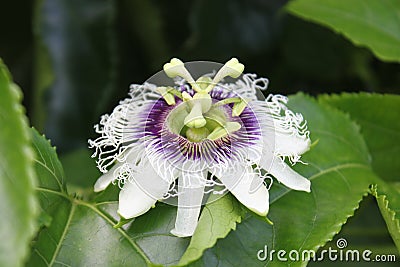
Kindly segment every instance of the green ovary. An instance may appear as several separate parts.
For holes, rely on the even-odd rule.
[[[217,129],[223,128],[227,121],[227,117],[225,113],[222,108],[216,107],[211,108],[210,110],[202,115],[206,123],[200,127],[189,127],[186,123],[185,125],[185,120],[189,114],[191,110],[187,102],[180,103],[174,110],[173,109],[167,118],[167,125],[170,131],[174,133],[182,136],[186,138],[192,142],[201,142],[206,139]]]
[[[210,133],[210,132],[207,127],[203,127],[199,128],[189,128],[187,129],[185,134],[187,139],[192,142],[200,142],[207,138],[207,137]]]

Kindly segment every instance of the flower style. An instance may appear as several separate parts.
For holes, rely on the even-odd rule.
[[[286,108],[287,98],[280,95],[269,95],[265,101],[257,100],[257,90],[266,90],[268,83],[267,78],[259,78],[254,74],[242,74],[245,67],[234,58],[228,61],[215,75],[205,74],[195,81],[181,60],[174,58],[164,66],[164,73],[169,77],[174,79],[175,86],[159,86],[149,83],[131,86],[130,97],[120,102],[110,115],[104,115],[95,129],[101,136],[95,140],[89,140],[90,147],[96,149],[92,157],[97,157],[98,168],[104,173],[97,181],[94,187],[95,192],[103,191],[110,183],[118,183],[120,188],[118,213],[121,217],[127,219],[139,216],[147,212],[157,201],[177,197],[178,205],[175,227],[170,233],[180,237],[192,236],[196,228],[201,206],[209,193],[220,194],[229,191],[246,207],[261,216],[266,216],[269,209],[269,188],[272,183],[266,184],[265,179],[271,179],[270,173],[280,182],[292,189],[310,192],[310,181],[294,171],[285,163],[286,159],[293,164],[300,161],[300,156],[310,148],[310,141],[306,123],[301,115]],[[232,78],[237,79],[232,82],[224,81]]]

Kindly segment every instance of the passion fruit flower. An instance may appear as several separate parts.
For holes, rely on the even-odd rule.
[[[139,216],[147,212],[158,201],[177,197],[177,214],[175,226],[171,233],[179,237],[192,236],[195,230],[203,201],[209,193],[220,194],[229,191],[246,207],[261,216],[266,216],[269,209],[269,188],[272,183],[267,184],[264,180],[272,175],[280,182],[294,190],[310,191],[310,181],[291,169],[287,162],[294,164],[300,160],[300,156],[310,148],[309,132],[301,114],[295,113],[286,107],[287,98],[280,95],[270,95],[264,100],[257,100],[257,91],[266,89],[269,81],[265,78],[259,78],[254,74],[242,74],[245,67],[234,58],[230,60],[215,74],[205,74],[195,81],[181,60],[174,58],[164,66],[164,73],[169,77],[174,79],[174,86],[159,86],[149,83],[131,85],[130,97],[120,102],[110,115],[104,115],[95,129],[101,136],[95,140],[89,140],[90,147],[96,149],[92,157],[97,157],[98,168],[104,173],[97,181],[94,187],[95,192],[103,191],[110,183],[118,183],[120,188],[118,213],[121,217],[127,219]],[[225,81],[233,78],[237,79],[231,82]]]

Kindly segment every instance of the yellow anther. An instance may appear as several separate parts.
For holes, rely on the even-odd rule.
[[[173,78],[177,76],[181,76],[183,68],[184,69],[185,69],[184,64],[182,61],[176,58],[172,58],[170,62],[165,64],[164,64],[163,68],[168,77]]]

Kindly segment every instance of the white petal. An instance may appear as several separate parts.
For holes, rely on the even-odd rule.
[[[99,192],[105,190],[108,186],[116,177],[114,177],[114,173],[117,168],[123,165],[121,164],[123,163],[117,163],[106,173],[99,177],[94,186],[94,192]]]
[[[197,226],[199,216],[203,198],[204,190],[204,184],[200,181],[206,178],[207,172],[202,172],[188,173],[184,171],[179,179],[179,184],[178,207],[177,216],[175,224],[175,228],[171,232],[172,234],[179,237],[185,237],[192,236]]]
[[[270,171],[273,176],[279,181],[288,187],[293,189],[295,190],[299,190],[303,191],[310,192],[310,188],[311,184],[309,180],[304,177],[293,170],[285,163],[280,160],[277,160],[273,163],[272,167]]]
[[[94,192],[99,192],[105,190],[113,180],[117,178],[115,171],[125,163],[123,162],[117,162],[108,172],[99,177],[94,186]],[[129,149],[123,154],[127,155],[126,160],[126,162],[133,164],[136,159],[137,153],[134,149]]]
[[[148,164],[141,173],[134,174],[134,180],[132,181],[127,180],[123,188],[120,192],[119,197],[119,206],[118,213],[124,218],[131,218],[139,216],[145,213],[168,191],[169,187],[169,183],[156,174],[152,167]]]
[[[275,132],[275,146],[277,155],[286,156],[301,155],[307,151],[309,150],[310,146],[311,143],[309,138],[305,135],[301,136],[296,134],[290,134],[282,132],[276,131]]]
[[[270,173],[280,182],[291,189],[303,191],[310,192],[310,188],[311,184],[309,180],[304,177],[293,170],[285,163],[279,158],[273,157],[271,153],[264,152],[265,157],[261,158],[260,165],[261,167]]]
[[[287,108],[286,104],[288,100],[286,97],[279,95],[269,95],[265,101],[253,101],[250,106],[252,107],[260,123],[265,141],[265,143],[269,142],[269,144],[273,150],[275,155],[291,157],[295,159],[302,154],[309,150],[310,146],[309,132],[307,130],[307,124],[303,117],[300,113],[295,113]]]
[[[227,188],[241,203],[254,212],[262,216],[266,216],[268,212],[269,208],[269,194],[268,190],[259,177],[253,170],[251,166],[244,166],[238,167],[238,165],[236,171],[224,172],[216,170],[214,173],[218,178]]]

